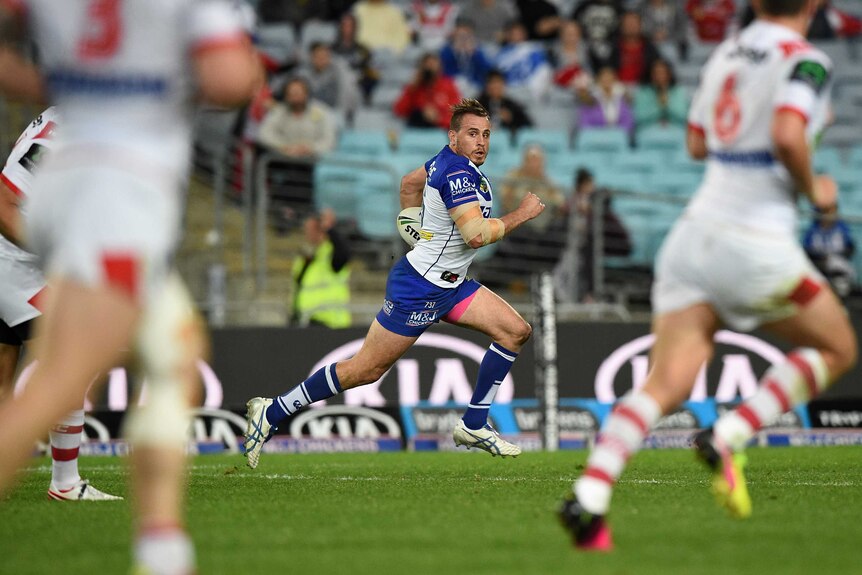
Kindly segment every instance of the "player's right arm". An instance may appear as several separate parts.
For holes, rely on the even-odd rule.
[[[427,176],[427,171],[423,165],[404,176],[401,181],[400,190],[400,199],[401,209],[412,207],[417,207],[422,205],[422,196]]]
[[[463,239],[471,248],[476,249],[498,241],[528,221],[538,216],[545,208],[539,197],[532,193],[528,193],[522,200],[518,208],[500,218],[484,218],[478,201],[469,202],[449,209],[450,215],[458,228]]]

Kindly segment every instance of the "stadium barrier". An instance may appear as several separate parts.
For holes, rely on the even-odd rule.
[[[431,329],[379,382],[354,389],[328,401],[324,408],[311,408],[282,430],[285,434],[270,449],[291,451],[364,449],[369,450],[394,449],[393,438],[409,449],[451,449],[451,430],[469,400],[479,364],[488,346],[484,335],[447,326]],[[321,366],[353,355],[362,343],[365,330],[283,329],[226,329],[213,331],[213,363],[200,365],[204,386],[202,419],[191,428],[198,451],[227,449],[242,432],[244,404],[252,395],[274,396],[285,391]],[[559,399],[556,417],[560,449],[583,447],[591,440],[616,399],[645,380],[651,341],[648,323],[591,323],[557,324]],[[781,359],[786,348],[761,335],[723,331],[718,333],[715,359],[701,373],[691,396],[681,409],[663,419],[650,443],[654,446],[681,446],[687,442],[693,429],[710,425],[723,410],[755,391],[758,376],[771,364]],[[782,417],[760,440],[765,444],[828,444],[858,442],[862,435],[862,368],[856,368],[821,398]],[[543,447],[540,432],[544,415],[536,395],[535,347],[528,343],[502,386],[490,413],[491,421],[502,434],[535,449]],[[89,427],[86,434],[98,443],[92,449],[118,454],[116,427],[107,420],[120,418],[133,396],[132,383],[123,370],[114,370],[104,392],[88,406],[107,435],[97,433],[98,423]],[[862,315],[853,315],[857,329],[862,328]]]

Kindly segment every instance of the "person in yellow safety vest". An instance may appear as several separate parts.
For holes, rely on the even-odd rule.
[[[294,293],[292,318],[293,322],[302,325],[316,324],[332,328],[345,328],[351,326],[351,316],[349,308],[350,294],[349,284],[350,272],[349,261],[351,254],[347,242],[335,229],[335,215],[331,209],[324,209],[321,213],[309,216],[304,223],[305,245],[301,254],[295,259],[293,267]]]

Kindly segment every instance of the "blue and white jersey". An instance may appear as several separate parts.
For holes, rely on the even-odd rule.
[[[451,288],[458,286],[463,281],[468,268],[476,254],[475,250],[465,243],[448,210],[472,202],[478,201],[485,219],[491,216],[493,201],[490,182],[468,158],[455,154],[448,146],[425,164],[427,175],[423,196],[421,219],[422,237],[406,257],[414,269],[427,280],[440,287]]]

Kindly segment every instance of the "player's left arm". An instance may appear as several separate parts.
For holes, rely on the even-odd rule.
[[[832,208],[837,200],[835,181],[824,175],[815,176],[812,161],[812,152],[807,131],[808,124],[821,99],[827,96],[831,69],[829,62],[812,57],[803,57],[794,63],[787,81],[779,92],[775,104],[771,134],[775,156],[786,168],[800,193],[808,197],[814,206],[821,208]]]
[[[0,93],[14,100],[22,100],[42,103],[47,98],[42,77],[37,67],[22,56],[16,47],[20,45],[26,37],[26,24],[23,11],[23,5],[5,0],[0,0]]]
[[[418,207],[422,205],[422,200],[427,174],[425,166],[421,166],[406,175],[401,179],[400,192],[400,199],[401,209],[412,207]]]
[[[498,241],[528,221],[536,217],[543,211],[545,206],[535,194],[527,193],[517,208],[499,218],[485,218],[478,201],[471,201],[449,209],[450,215],[458,228],[463,239],[471,248],[476,249]]]

